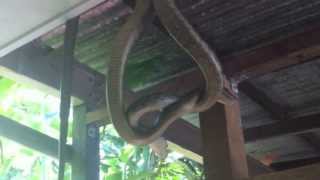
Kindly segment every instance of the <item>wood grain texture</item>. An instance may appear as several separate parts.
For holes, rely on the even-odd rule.
[[[221,179],[232,180],[240,178],[245,178],[249,176],[245,150],[244,141],[242,131],[240,127],[240,113],[239,106],[238,102],[234,102],[233,104],[229,105],[216,104],[210,109],[205,112],[200,113],[200,123],[202,135],[203,147],[204,163],[206,178],[210,180],[217,179]]]
[[[319,180],[320,178],[320,164],[315,164],[317,165],[308,166],[296,169],[289,170],[280,172],[272,173],[255,177],[246,179],[243,180]]]

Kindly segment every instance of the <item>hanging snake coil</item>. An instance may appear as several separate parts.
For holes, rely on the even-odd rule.
[[[136,145],[142,145],[149,144],[158,139],[173,122],[188,113],[205,111],[216,103],[223,93],[224,81],[222,70],[216,55],[201,38],[180,12],[176,6],[174,0],[137,0],[135,9],[116,37],[112,52],[111,59],[107,64],[107,86],[106,91],[109,110],[113,124],[120,136],[130,143]],[[163,95],[152,95],[141,99],[137,101],[126,110],[123,102],[123,79],[129,52],[146,24],[151,23],[151,19],[155,14],[156,14],[171,36],[192,58],[197,64],[204,77],[206,84],[204,88],[200,90],[194,90],[181,97],[174,97]],[[160,111],[156,126],[146,131],[139,127],[139,119],[145,114],[154,111]]]

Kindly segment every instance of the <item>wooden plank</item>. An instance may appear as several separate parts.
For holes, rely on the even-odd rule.
[[[244,141],[242,131],[240,127],[240,110],[238,102],[234,102],[233,104],[228,105],[216,104],[210,109],[205,112],[200,113],[200,122],[202,138],[203,142],[204,164],[206,179],[228,179],[228,180],[244,178],[248,177],[248,169],[245,150]]]
[[[11,140],[16,142],[22,145],[40,152],[52,157],[57,158],[58,156],[58,140],[30,128],[26,126],[20,124],[10,119],[3,116],[0,116],[0,135]],[[66,161],[70,163],[72,152],[71,147],[67,145],[66,152]]]
[[[320,164],[315,164],[317,165],[313,165],[295,169],[284,171],[258,176],[252,178],[242,179],[245,180],[319,180],[320,174]]]
[[[99,132],[98,126],[95,124],[91,124],[89,126],[86,122],[86,117],[87,109],[85,105],[82,105],[74,107],[74,112],[73,133],[72,137],[73,140],[72,145],[73,149],[72,164],[72,180],[99,180]]]

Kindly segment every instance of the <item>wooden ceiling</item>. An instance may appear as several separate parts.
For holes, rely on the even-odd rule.
[[[259,159],[269,154],[275,154],[277,163],[286,161],[320,156],[320,137],[314,129],[319,127],[320,115],[320,62],[318,58],[320,54],[320,23],[320,1],[314,0],[217,0],[177,0],[177,3],[184,14],[199,33],[218,54],[221,60],[225,72],[233,83],[239,86],[239,94],[241,106],[242,123],[248,143],[247,150],[249,154]],[[201,77],[197,71],[193,62],[156,23],[146,29],[130,55],[127,70],[127,81],[132,89],[141,89],[157,83],[156,86],[143,91],[143,95],[155,91],[167,91],[179,93],[187,91],[177,87],[184,87],[189,90],[201,84]],[[124,22],[131,10],[127,5],[115,0],[112,5],[89,17],[82,18],[76,51],[76,57],[78,61],[101,73],[104,73],[105,63],[110,56],[113,37]],[[62,31],[56,31],[41,38],[44,42],[55,49],[57,53],[61,52]],[[185,119],[197,126],[197,114]],[[180,129],[179,134],[188,133]],[[199,144],[196,138],[192,143]]]

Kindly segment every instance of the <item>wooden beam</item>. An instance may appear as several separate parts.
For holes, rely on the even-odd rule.
[[[250,99],[254,101],[268,112],[270,113],[271,117],[273,117],[276,123],[269,125],[264,125],[260,127],[248,129],[246,131],[246,138],[247,142],[254,141],[258,139],[261,140],[265,138],[270,138],[279,136],[292,135],[297,134],[299,138],[306,142],[313,148],[317,151],[320,151],[319,139],[317,136],[313,135],[313,131],[316,131],[319,127],[320,123],[317,123],[317,115],[313,115],[305,117],[292,119],[288,115],[290,111],[290,107],[282,102],[280,97],[269,97],[263,90],[259,89],[253,84],[248,81],[244,81],[238,85],[239,90],[247,95]]]
[[[12,79],[20,83],[30,85],[38,88],[52,94],[58,95],[60,86],[59,84],[60,80],[62,63],[63,58],[62,54],[58,54],[50,49],[44,47],[36,43],[31,43],[1,58],[0,59],[0,76]],[[72,92],[73,100],[76,100],[76,104],[80,104],[80,100],[84,102],[93,108],[98,106],[105,105],[105,94],[104,90],[105,76],[92,70],[84,65],[75,62],[73,66]]]
[[[281,120],[287,118],[287,116],[289,108],[279,102],[279,100],[275,100],[275,98],[272,98],[268,96],[265,92],[257,88],[255,85],[248,81],[243,81],[245,82],[241,82],[238,86],[238,89],[253,101],[257,104],[261,106],[263,108],[268,112],[269,112],[274,119]]]
[[[195,153],[203,156],[201,138],[200,129],[185,121],[181,119],[173,123],[165,132],[163,136],[168,140],[188,150],[190,150]],[[187,133],[189,138],[185,138]]]
[[[310,115],[293,119],[284,120],[282,121],[278,121],[274,123],[261,126],[252,128],[249,128],[245,130],[244,134],[246,142],[254,142],[256,141],[283,136],[300,134],[310,132],[312,132],[320,129],[320,124],[319,117],[320,119],[320,114],[316,114],[314,115]]]
[[[320,176],[320,164],[315,164],[317,165],[313,165],[295,169],[293,169],[285,171],[277,172],[264,175],[258,176],[252,178],[242,179],[245,180],[318,180]]]
[[[58,158],[58,140],[55,139],[42,133],[20,124],[10,119],[3,116],[0,116],[0,136],[2,136],[18,143],[29,148],[30,148],[54,158]],[[66,151],[66,161],[70,163],[72,152],[72,150],[70,146],[67,146]]]
[[[217,104],[210,109],[205,112],[200,113],[200,123],[202,135],[203,142],[204,164],[206,179],[224,179],[229,180],[245,178],[249,177],[245,148],[242,130],[240,126],[240,108],[238,102],[233,102],[235,103],[229,105]]]

